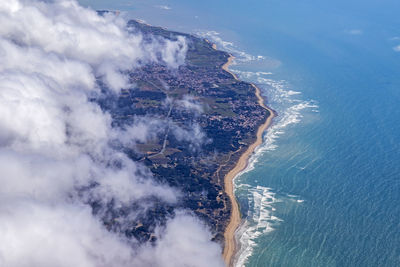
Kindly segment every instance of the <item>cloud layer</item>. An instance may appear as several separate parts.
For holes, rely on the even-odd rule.
[[[154,38],[151,42],[143,40],[141,34],[129,34],[125,29],[126,22],[110,13],[100,17],[95,11],[81,7],[74,0],[43,1],[22,0],[8,0],[0,5],[0,96],[0,235],[2,239],[0,246],[0,266],[166,266],[166,262],[172,266],[221,266],[220,248],[209,241],[210,235],[203,225],[192,216],[182,213],[170,220],[165,228],[157,229],[158,241],[156,245],[132,248],[132,240],[128,240],[121,234],[107,231],[99,217],[94,215],[89,202],[105,204],[112,202],[117,206],[126,206],[150,197],[170,203],[176,202],[178,193],[166,186],[152,181],[150,172],[143,166],[131,160],[112,146],[113,140],[143,140],[147,138],[146,131],[134,128],[122,129],[111,127],[111,116],[90,99],[101,94],[99,83],[105,84],[114,93],[119,93],[120,89],[129,86],[128,79],[123,73],[147,62],[159,62],[174,68],[183,63],[187,47],[184,37],[174,41]],[[187,99],[182,104],[195,109],[193,100]]]

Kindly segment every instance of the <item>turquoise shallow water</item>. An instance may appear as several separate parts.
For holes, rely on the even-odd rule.
[[[116,1],[112,4],[102,1],[81,1],[83,5],[89,2],[95,8],[114,8],[128,11],[125,15],[142,18],[150,23],[206,36],[237,56],[237,65],[231,66],[241,77],[257,83],[262,87],[270,105],[279,115],[265,137],[265,142],[253,158],[249,170],[236,179],[236,190],[246,222],[237,235],[242,244],[241,254],[237,260],[239,266],[400,266],[400,52],[395,51],[400,42],[400,3],[396,1],[298,1],[294,0],[278,1],[273,0],[227,1]]]

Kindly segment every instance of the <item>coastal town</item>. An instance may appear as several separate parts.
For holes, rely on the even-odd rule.
[[[183,209],[190,210],[205,222],[211,230],[214,236],[213,240],[224,246],[224,232],[230,220],[232,204],[224,188],[224,178],[251,144],[255,142],[257,129],[270,116],[270,112],[260,105],[253,85],[236,79],[233,75],[222,68],[230,57],[228,53],[216,50],[214,46],[206,40],[190,35],[167,31],[161,28],[150,26],[131,20],[128,24],[132,30],[173,39],[180,35],[185,37],[189,44],[185,63],[177,69],[172,69],[162,64],[147,64],[129,73],[130,81],[134,86],[117,97],[110,97],[98,100],[105,109],[109,110],[113,117],[113,124],[122,127],[133,123],[142,117],[150,116],[159,120],[161,124],[151,142],[138,143],[135,148],[121,147],[131,158],[144,164],[149,168],[157,181],[167,184],[182,192],[182,196],[178,204],[173,205],[157,201],[147,210],[143,210],[138,217],[125,232],[143,243],[156,241],[152,233],[157,225],[164,224],[169,217],[173,216],[176,210]],[[122,212],[110,211],[111,216],[107,216],[106,223],[110,229],[120,229],[119,220]],[[189,136],[183,136],[179,132],[182,132]]]

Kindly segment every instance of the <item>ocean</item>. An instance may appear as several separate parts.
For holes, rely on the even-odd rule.
[[[264,142],[252,157],[249,166],[235,181],[237,195],[244,220],[237,237],[241,245],[235,266],[363,266],[400,266],[400,15],[400,2],[392,0],[314,1],[309,0],[189,1],[178,0],[160,1],[130,1],[80,0],[83,5],[99,9],[117,9],[123,11],[123,16],[142,19],[149,23],[206,37],[236,57],[235,64],[230,67],[242,79],[256,83],[261,88],[269,106],[277,111],[278,115],[264,137]]]

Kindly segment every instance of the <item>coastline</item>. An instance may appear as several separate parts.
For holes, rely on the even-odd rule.
[[[236,58],[234,56],[230,55],[227,61],[221,68],[232,75],[233,76],[235,80],[239,80],[236,75],[237,74],[235,74],[229,70],[229,66],[234,62],[232,61]],[[216,45],[215,48],[214,47],[212,48],[216,49]],[[263,107],[265,107],[264,105]]]
[[[229,223],[224,232],[225,244],[223,254],[223,258],[227,266],[233,266],[233,261],[235,253],[236,253],[237,245],[235,238],[235,233],[241,222],[241,217],[238,203],[234,193],[234,186],[233,181],[237,175],[247,167],[249,158],[257,147],[263,143],[263,134],[267,128],[271,125],[272,120],[275,116],[274,111],[265,105],[264,100],[261,95],[260,89],[255,84],[251,84],[255,89],[259,105],[268,110],[270,114],[264,123],[259,126],[256,136],[256,141],[250,145],[244,153],[240,157],[234,168],[228,172],[228,173],[224,178],[225,191],[230,199],[232,204],[232,210]],[[221,68],[233,75],[234,79],[238,80],[237,76],[228,69],[235,57],[230,56],[227,62]]]

